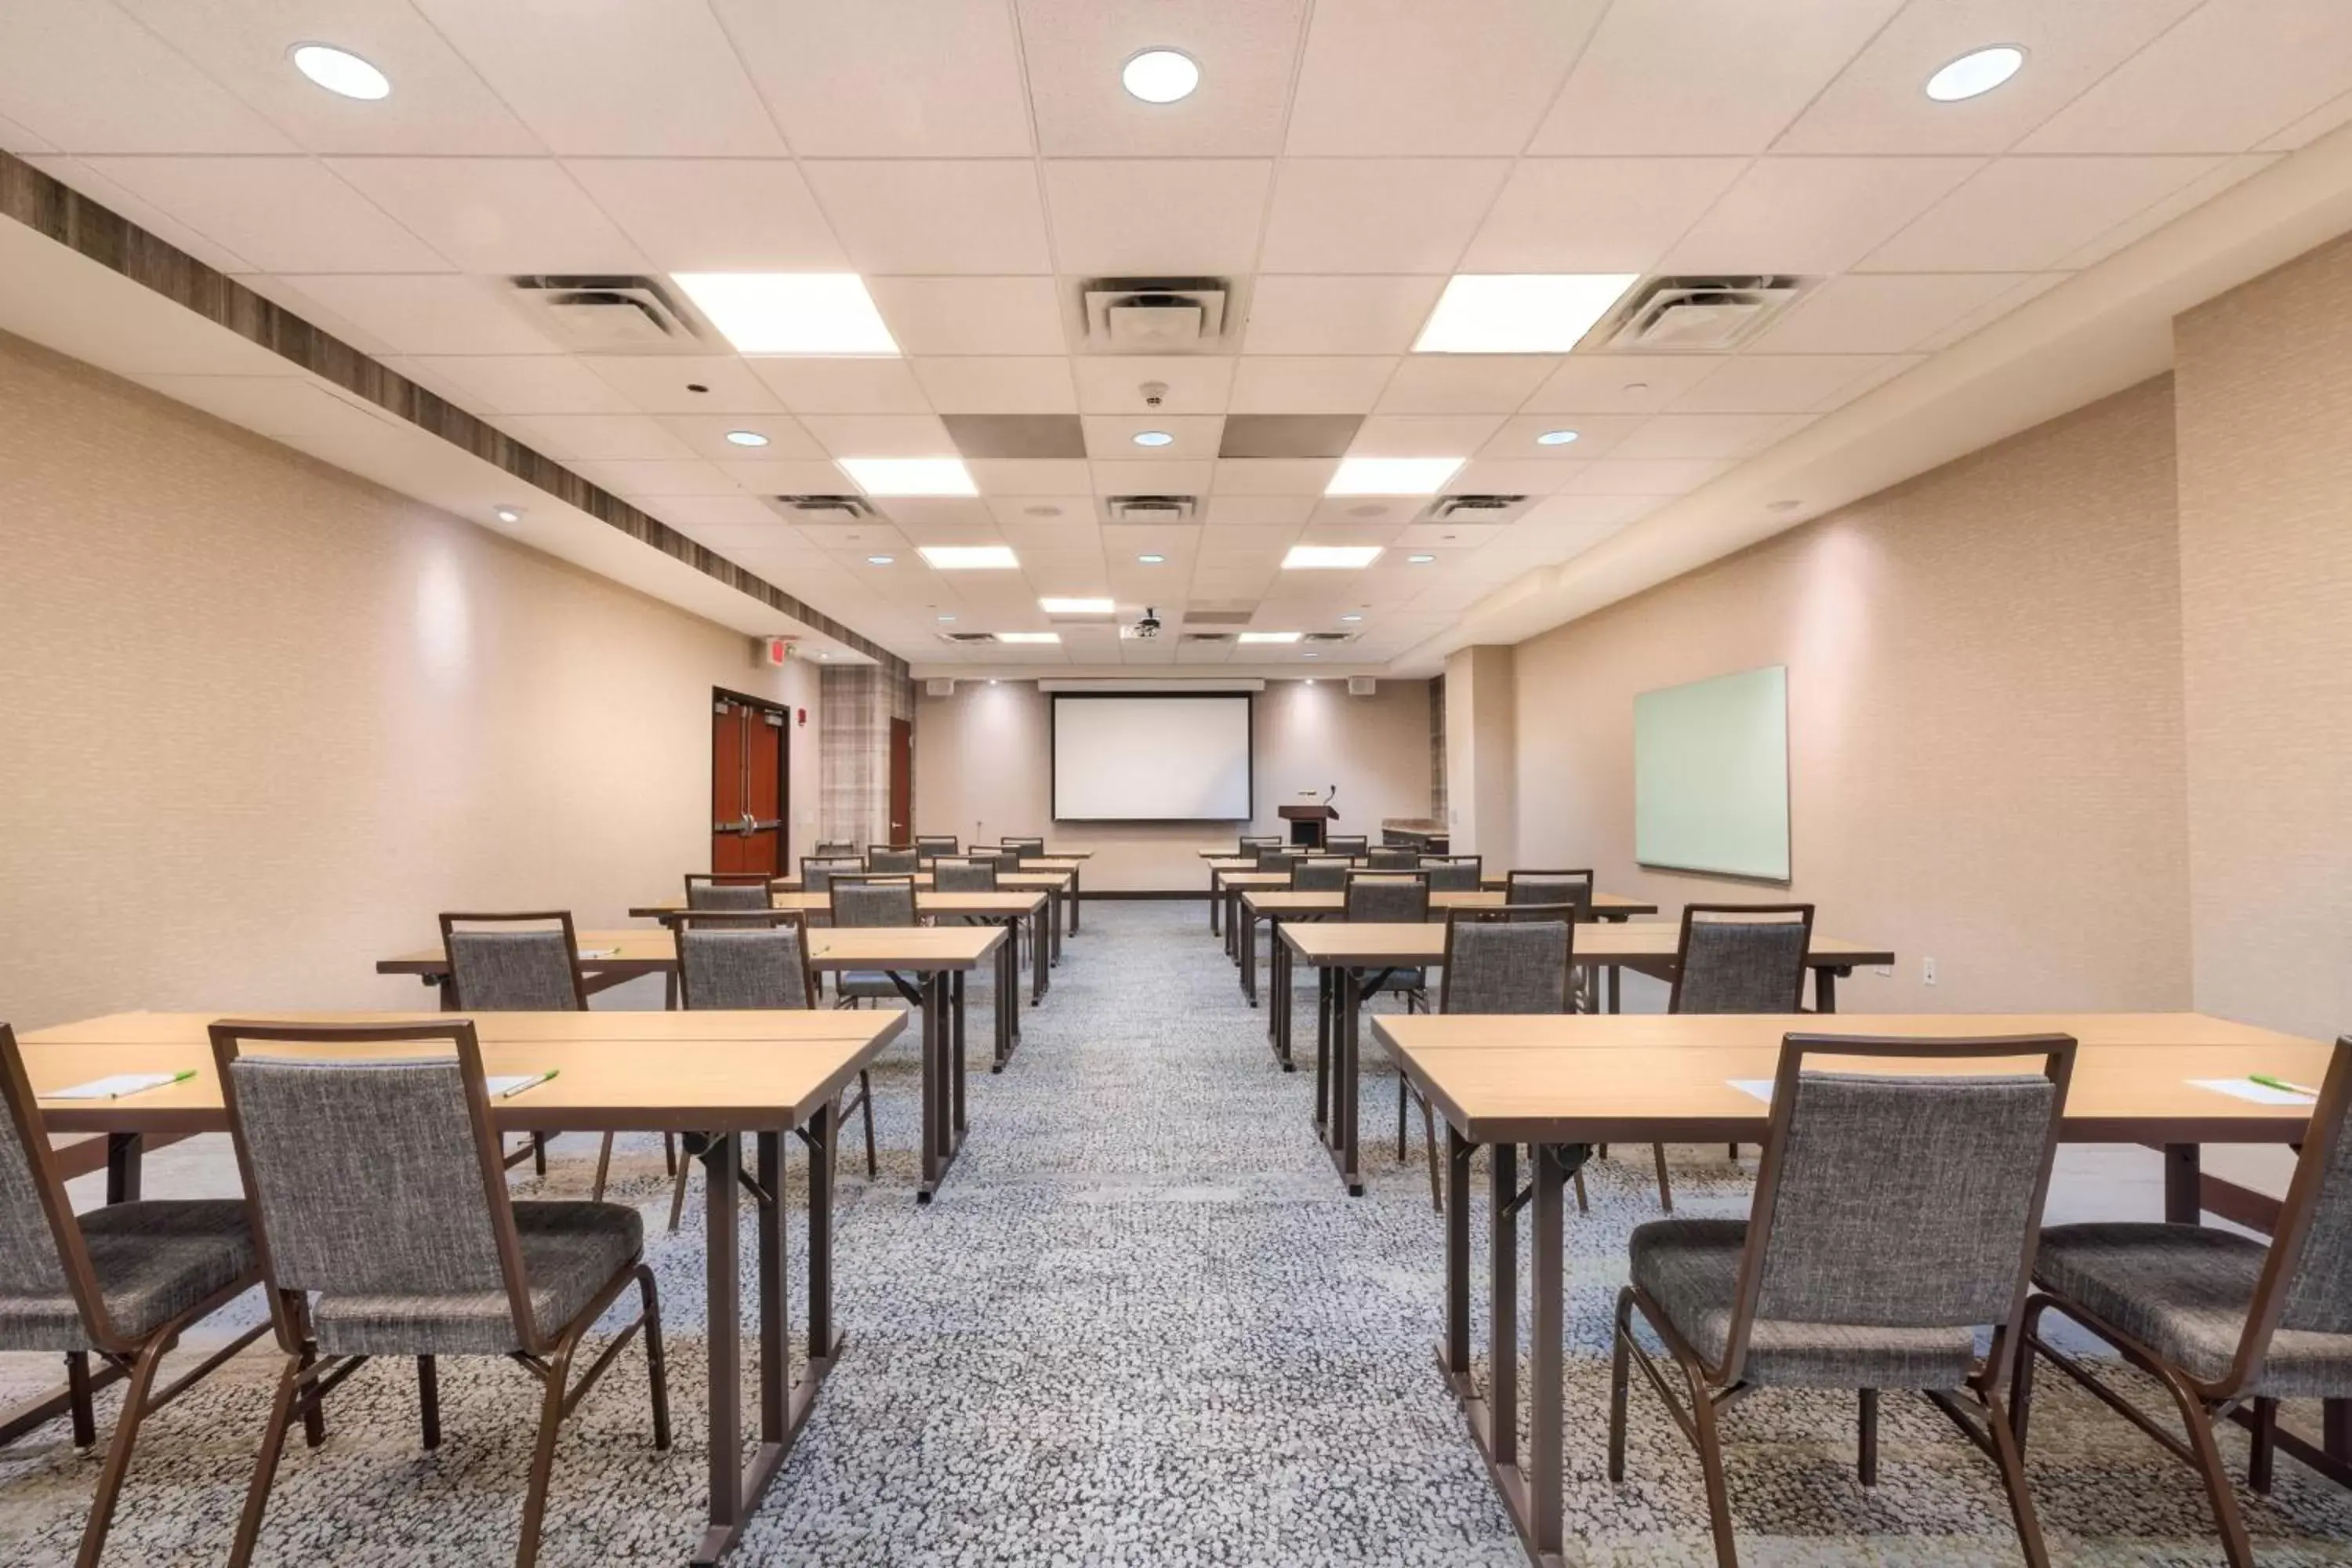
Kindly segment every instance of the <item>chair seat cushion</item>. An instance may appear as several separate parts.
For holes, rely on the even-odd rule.
[[[2136,1341],[2200,1382],[2216,1383],[2229,1373],[2268,1250],[2263,1243],[2217,1227],[2147,1223],[2088,1223],[2051,1227],[2043,1232],[2034,1270],[2038,1280],[2088,1310],[2105,1326]],[[2244,1393],[2284,1397],[2327,1397],[2352,1394],[2352,1336],[2282,1328],[2274,1332],[2262,1372]]]
[[[1759,1319],[1752,1325],[1741,1381],[1759,1385],[1839,1388],[1949,1389],[1963,1385],[1974,1365],[1975,1336],[1971,1328],[1906,1328]],[[1632,1280],[1664,1310],[1672,1328],[1711,1365],[1719,1363],[1727,1343],[1747,1226],[1741,1219],[1654,1220],[1636,1227],[1631,1238]]]
[[[109,1205],[79,1216],[86,1246],[112,1329],[122,1338],[141,1339],[254,1269],[257,1262],[243,1203],[234,1200],[211,1201],[142,1201]],[[89,1348],[89,1340],[70,1295],[60,1292],[0,1296],[0,1349],[58,1351]]]
[[[836,975],[836,987],[838,994],[844,996],[902,1000],[905,994],[887,972],[857,972],[843,971]]]
[[[511,1205],[534,1317],[541,1336],[554,1337],[643,1251],[642,1216],[635,1208],[613,1203],[518,1201]],[[505,1292],[496,1290],[423,1296],[320,1295],[312,1317],[320,1348],[330,1354],[503,1354],[520,1349]]]
[[[1419,968],[1398,968],[1386,971],[1371,970],[1361,972],[1360,977],[1366,995],[1425,990],[1429,984],[1426,972]]]

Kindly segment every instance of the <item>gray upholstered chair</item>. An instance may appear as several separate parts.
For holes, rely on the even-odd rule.
[[[817,894],[826,893],[832,878],[838,876],[864,876],[866,870],[863,858],[853,853],[846,855],[829,855],[803,858],[801,883],[803,891]]]
[[[1419,859],[1419,868],[1428,871],[1431,891],[1472,892],[1480,890],[1483,885],[1482,861],[1479,856],[1424,855]]]
[[[1041,858],[1045,857],[1045,840],[1041,837],[1024,837],[1004,836],[1001,841],[1005,849],[1013,851],[1023,858]]]
[[[689,910],[764,911],[772,907],[771,879],[766,873],[688,873],[685,878],[686,908]]]
[[[158,1368],[186,1329],[250,1289],[259,1276],[243,1205],[236,1201],[127,1201],[75,1215],[12,1029],[0,1027],[0,1351],[62,1353],[67,1381],[62,1388],[8,1413],[9,1424],[26,1430],[58,1414],[68,1415],[74,1447],[87,1450],[98,1441],[93,1391],[121,1379],[127,1384],[77,1555],[80,1568],[98,1564],[143,1421],[259,1336],[267,1325],[246,1331],[158,1393]]]
[[[1506,905],[1572,905],[1578,921],[1591,920],[1595,875],[1591,869],[1513,869],[1506,872],[1505,900]]]
[[[959,853],[959,841],[955,836],[919,835],[915,837],[914,844],[919,860],[929,862],[941,856],[952,857]]]
[[[1345,875],[1343,919],[1352,922],[1423,923],[1430,919],[1429,884],[1426,874],[1419,870],[1384,872],[1351,869]],[[1403,994],[1408,1011],[1427,1009],[1427,976],[1424,969],[1397,967],[1373,973],[1361,993],[1367,999],[1381,993]]]
[[[814,847],[814,853],[816,857],[825,858],[858,859],[862,868],[862,858],[856,842],[847,840],[820,840]]]
[[[1357,835],[1333,835],[1326,834],[1323,847],[1331,854],[1349,857],[1361,856],[1369,852],[1368,836]]]
[[[368,1357],[416,1357],[425,1447],[438,1446],[437,1357],[463,1354],[515,1360],[541,1380],[541,1417],[515,1560],[521,1568],[536,1560],[560,1424],[640,1330],[647,1354],[655,1446],[667,1450],[670,1441],[655,1276],[642,1261],[643,1225],[636,1209],[617,1203],[511,1202],[506,1192],[478,1046],[469,1019],[428,1024],[323,1026],[226,1022],[212,1026],[213,1047],[283,1364],[229,1562],[239,1568],[251,1561],[289,1426],[299,1407],[317,1445],[323,1398]],[[570,1369],[582,1340],[608,1306],[634,1282],[641,1310],[573,1384]],[[333,1056],[332,1047],[415,1047],[415,1056]],[[280,1054],[284,1047],[328,1046],[318,1058]],[[247,1041],[271,1049],[245,1055]]]
[[[739,1010],[809,1009],[820,1005],[804,920],[797,911],[706,913],[683,919],[677,925],[681,1004],[687,1009]],[[863,1110],[868,1180],[878,1174],[868,1070],[860,1068],[857,1093],[847,1104],[835,1107],[834,1125],[844,1126],[848,1117]],[[694,1160],[681,1161],[675,1180],[667,1229],[678,1230]],[[688,1155],[700,1154],[701,1135],[688,1133],[686,1143]]]
[[[1018,874],[1022,870],[1020,852],[1000,846],[992,846],[984,847],[974,846],[968,851],[970,858],[978,860],[985,860],[994,865],[1000,875]]]
[[[1259,846],[1255,852],[1256,868],[1261,870],[1286,871],[1295,862],[1306,857],[1302,847],[1285,844]]]
[[[866,869],[872,873],[887,875],[914,874],[922,869],[920,851],[911,846],[891,846],[875,845],[868,847],[866,857]]]
[[[909,876],[835,876],[829,886],[831,923],[835,929],[910,927],[919,923],[916,894]],[[843,1005],[855,1005],[857,1002],[901,999],[919,1006],[916,989],[887,972],[840,971],[835,976],[835,992]]]
[[[507,913],[442,912],[438,918],[445,953],[450,971],[449,1001],[452,1011],[586,1011],[589,1005],[578,965],[576,935],[569,911]],[[614,1141],[609,1132],[602,1138],[592,1196],[603,1198]],[[528,1147],[537,1175],[545,1176],[548,1134],[534,1133]]]
[[[932,862],[934,889],[942,892],[992,892],[996,890],[999,868],[995,861],[944,858]]]
[[[1280,835],[1244,835],[1239,837],[1237,841],[1236,858],[1254,859],[1258,849],[1283,847],[1286,840]]]
[[[2002,1390],[2011,1367],[2075,1046],[2067,1037],[1902,1040],[1790,1035],[1781,1047],[1762,1163],[1748,1219],[1658,1220],[1636,1227],[1630,1241],[1631,1278],[1616,1306],[1608,1475],[1623,1480],[1629,1365],[1636,1364],[1699,1452],[1718,1563],[1738,1564],[1716,1412],[1748,1390],[1776,1387],[1856,1390],[1859,1397],[1858,1478],[1875,1482],[1878,1390],[1917,1389],[1996,1463],[2028,1564],[2048,1563]],[[1969,1064],[2013,1058],[2032,1071],[1916,1075],[1804,1070],[1808,1055]],[[1656,1359],[1634,1337],[1636,1313],[1664,1346]],[[1990,1328],[1990,1354],[1976,1356],[1977,1333]]]
[[[1346,859],[1328,857],[1300,858],[1290,863],[1290,889],[1296,891],[1344,891],[1351,868]]]
[[[2225,1417],[2252,1428],[2248,1484],[2259,1495],[2272,1489],[2275,1452],[2282,1449],[2340,1484],[2352,1484],[2352,1467],[2328,1447],[2280,1426],[2280,1400],[2352,1398],[2352,1140],[2344,1135],[2352,1106],[2352,1036],[2339,1039],[2311,1117],[2273,1238],[2267,1246],[2230,1230],[2190,1225],[2099,1222],[2054,1226],[2043,1232],[2033,1271],[2040,1289],[2028,1303],[2012,1399],[2020,1447],[2027,1441],[2034,1358],[2045,1357],[2200,1472],[2232,1568],[2250,1568],[2255,1560],[2213,1429]],[[2084,1365],[2053,1347],[2041,1331],[2043,1316],[2053,1310],[2084,1325],[2166,1389],[2187,1432],[2187,1443]]]
[[[1376,870],[1393,871],[1417,869],[1423,858],[1421,852],[1411,848],[1380,847],[1368,849],[1364,858],[1368,868]]]

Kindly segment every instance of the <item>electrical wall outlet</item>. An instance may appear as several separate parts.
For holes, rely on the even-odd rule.
[[[1923,958],[1922,970],[1922,981],[1925,985],[1935,986],[1937,983],[1937,971],[1936,959],[1931,956]]]

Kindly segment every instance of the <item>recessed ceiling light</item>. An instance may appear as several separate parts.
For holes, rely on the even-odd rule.
[[[866,557],[867,563],[875,565],[888,565],[894,563],[895,557],[888,554],[874,554]]]
[[[861,278],[853,273],[674,273],[672,278],[740,354],[818,355],[897,355],[900,350],[878,314]]]
[[[1569,353],[1638,279],[1638,274],[1494,274],[1453,276],[1412,348],[1417,353]]]
[[[1157,565],[1164,563],[1165,559],[1164,555],[1154,553],[1145,553],[1138,555],[1137,559],[1139,563],[1150,565]]]
[[[1927,97],[1940,102],[1958,101],[1979,96],[2005,83],[2021,69],[2025,58],[2024,49],[2012,45],[2000,45],[1978,49],[1949,62],[1929,77],[1925,89]]]
[[[1063,509],[1058,506],[1047,504],[1038,504],[1024,508],[1024,515],[1040,518],[1047,518],[1062,516]]]
[[[1049,615],[1109,615],[1115,612],[1115,601],[1107,597],[1041,597],[1038,602],[1041,609]]]
[[[1057,644],[1061,640],[1058,632],[1002,632],[995,634],[996,641],[1006,644]]]
[[[831,657],[830,652],[821,651],[818,656],[821,660],[829,660]]]
[[[1344,623],[1350,623],[1360,622],[1364,617],[1360,614],[1345,614],[1339,618]]]
[[[960,458],[843,458],[836,461],[866,495],[877,497],[974,497],[979,493],[975,483]]]
[[[1124,87],[1134,97],[1148,103],[1163,104],[1177,102],[1195,91],[1200,79],[1200,67],[1191,57],[1171,48],[1152,48],[1138,53],[1126,62],[1120,74]]]
[[[1010,569],[1018,567],[1018,559],[1011,547],[999,544],[981,546],[919,546],[919,552],[929,565],[937,570]]]
[[[494,515],[501,521],[510,524],[519,522],[523,514],[522,509],[509,505],[501,505],[494,509]]]
[[[751,430],[739,429],[727,432],[725,438],[729,443],[744,447],[761,447],[771,444],[768,437]]]
[[[1237,641],[1244,644],[1292,644],[1299,641],[1304,634],[1297,631],[1243,631],[1238,636]]]
[[[1313,651],[1308,651],[1302,654],[1302,658],[1319,658],[1319,654]],[[1312,684],[1311,680],[1307,683]]]
[[[1131,438],[1134,445],[1153,448],[1163,447],[1172,444],[1175,438],[1171,433],[1159,430],[1148,430],[1136,433]]]
[[[1291,546],[1281,565],[1286,569],[1319,568],[1360,568],[1368,565],[1380,556],[1382,546],[1343,546],[1296,544]]]
[[[1370,495],[1433,495],[1464,465],[1464,458],[1417,458],[1362,457],[1343,458],[1323,493],[1328,496]]]
[[[388,96],[392,89],[388,78],[378,68],[357,55],[331,46],[307,42],[294,47],[289,53],[293,65],[307,78],[328,91],[358,100],[381,100]]]
[[[1572,429],[1555,429],[1543,432],[1535,437],[1536,445],[1546,447],[1558,447],[1571,444],[1580,438],[1580,433]]]
[[[1316,685],[1317,683],[1314,678],[1307,678],[1304,682],[1305,685],[1311,687]],[[1318,657],[1314,654],[1310,653],[1303,656],[1308,658]]]
[[[940,623],[952,623],[956,618],[953,615],[941,615],[936,617],[937,621]]]
[[[1790,498],[1779,500],[1768,503],[1768,510],[1777,512],[1787,512],[1797,509],[1802,504],[1800,499]]]
[[[1408,563],[1416,565],[1431,563],[1434,562],[1436,558],[1433,554],[1426,553],[1413,553],[1407,557]]]

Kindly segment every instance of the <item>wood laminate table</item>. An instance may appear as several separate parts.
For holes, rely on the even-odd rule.
[[[919,984],[897,983],[922,1015],[921,1173],[917,1201],[929,1202],[962,1147],[966,1129],[965,976],[1005,943],[1006,931],[996,926],[818,929],[809,932],[812,966],[822,972],[876,972],[919,976]],[[665,930],[580,932],[581,969],[629,977],[657,973],[675,980],[677,960],[673,931]],[[379,961],[381,973],[417,975],[448,992],[449,970],[446,954],[437,947]],[[997,1054],[1009,1057],[1010,1016],[1016,1003],[1009,991],[1000,990],[996,1008]]]
[[[785,1459],[846,1342],[833,1316],[835,1106],[844,1089],[906,1026],[899,1013],[798,1010],[751,1012],[483,1013],[471,1016],[489,1074],[555,1072],[554,1078],[490,1106],[499,1132],[690,1131],[712,1135],[708,1151],[707,1258],[709,1452],[708,1523],[690,1561],[714,1564],[729,1552]],[[35,1095],[116,1072],[192,1072],[188,1079],[113,1100],[43,1101],[40,1110],[52,1131],[104,1133],[129,1177],[126,1198],[136,1198],[142,1141],[227,1129],[208,1029],[216,1019],[261,1014],[127,1013],[25,1034],[20,1043]],[[807,1361],[791,1376],[783,1215],[783,1134],[796,1131],[807,1146]],[[742,1458],[740,1208],[745,1184],[755,1195],[753,1278],[759,1305],[757,1440],[747,1464]],[[452,1015],[409,1013],[280,1013],[271,1022],[329,1024],[446,1022]],[[247,1050],[313,1057],[415,1056],[415,1041],[362,1048],[253,1042]],[[741,1164],[744,1140],[753,1144],[754,1171],[746,1184]]]
[[[1246,922],[1241,901],[1247,894],[1292,890],[1289,871],[1260,871],[1253,864],[1237,862],[1228,868],[1211,863],[1213,918],[1212,931],[1216,932],[1215,906],[1225,905],[1224,941],[1226,954],[1238,964],[1242,963],[1241,941]],[[1656,913],[1656,904],[1596,892],[1593,901],[1596,919],[1622,919],[1633,915]],[[1507,872],[1495,872],[1482,876],[1481,891],[1502,892],[1507,888]],[[1247,936],[1254,942],[1255,927],[1247,927]],[[1357,868],[1370,868],[1358,862]]]
[[[1048,961],[1058,964],[1060,960],[1064,907],[1069,907],[1068,930],[1076,932],[1076,893],[1078,873],[1075,868],[1059,869],[1048,868],[999,874],[997,884],[1000,890],[1040,890],[1047,893],[1051,907],[1047,930],[1053,934]],[[929,870],[912,873],[871,873],[879,877],[908,877],[919,890],[931,888],[934,879]],[[772,887],[779,892],[802,890],[802,879],[797,875],[772,879]]]
[[[1042,857],[1022,856],[1019,863],[1024,868],[1024,873],[1066,874],[1067,878],[1068,933],[1076,936],[1080,931],[1081,882],[1084,861],[1091,857],[1091,851],[1049,851]]]
[[[1368,973],[1375,985],[1383,972],[1439,964],[1444,955],[1444,929],[1443,925],[1330,921],[1289,923],[1282,928],[1282,942],[1294,956],[1318,970],[1315,1124],[1350,1195],[1360,1195],[1359,1105],[1360,1023]],[[1679,923],[1578,925],[1575,944],[1576,962],[1638,968],[1645,973],[1671,974],[1679,944]],[[1823,975],[1859,965],[1894,963],[1892,952],[1816,934],[1805,961],[1819,988]],[[1288,1070],[1290,1067],[1288,969],[1285,968],[1277,994],[1276,1054]],[[1833,991],[1820,991],[1822,1013],[1833,1007]],[[1789,1016],[1780,1016],[1783,1033],[1791,1026]],[[1619,1015],[1559,1016],[1581,1018]]]
[[[1595,1143],[1762,1141],[1769,1107],[1733,1083],[1775,1077],[1782,1037],[1791,1032],[1913,1037],[2066,1034],[2079,1041],[2060,1137],[2073,1142],[2149,1142],[2187,1153],[2185,1190],[2168,1159],[2167,1218],[2197,1221],[2196,1147],[2202,1142],[2294,1143],[2302,1136],[2308,1108],[2256,1105],[2190,1082],[2264,1073],[2307,1084],[2323,1081],[2331,1046],[2189,1014],[1848,1015],[1816,1021],[1777,1016],[1375,1016],[1372,1032],[1446,1123],[1445,1296],[1439,1363],[1532,1562],[1549,1566],[1562,1560],[1565,1185]],[[1484,1398],[1472,1383],[1470,1169],[1475,1148],[1492,1151],[1491,1352]],[[1518,1212],[1522,1200],[1517,1146],[1530,1145],[1532,1285],[1527,1452],[1519,1451]],[[2013,1069],[2014,1063],[1870,1060],[1869,1072],[1986,1072]],[[1811,1066],[1834,1069],[1839,1058],[1819,1058]]]

